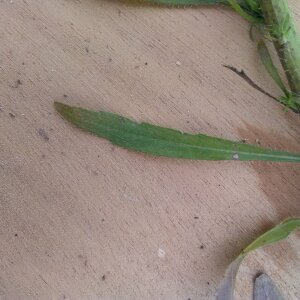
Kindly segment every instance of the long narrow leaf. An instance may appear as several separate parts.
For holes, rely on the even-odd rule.
[[[181,6],[202,5],[211,5],[222,4],[226,4],[227,2],[227,0],[148,0],[148,2],[152,2],[152,3],[168,5]]]
[[[76,107],[72,107],[61,103],[55,102],[55,109],[67,120],[80,128],[99,136],[107,139],[112,143],[125,148],[150,154],[160,156],[200,160],[239,160],[246,161],[253,160],[272,161],[295,162],[300,162],[300,154],[272,150],[222,139],[201,134],[196,135],[184,133],[171,129],[157,126],[145,123],[139,123],[115,114],[106,112],[96,112]]]
[[[287,237],[291,232],[300,227],[300,218],[293,218],[284,221],[277,226],[275,227],[263,234],[259,237],[242,251],[241,256],[245,255],[251,251],[253,251],[260,247],[279,241]]]
[[[271,244],[279,241],[284,239],[296,229],[300,228],[300,218],[292,218],[284,221],[259,237],[242,251],[240,255],[231,263],[227,269],[224,280],[222,281],[218,290],[217,296],[217,300],[233,300],[234,288],[237,273],[240,265],[245,257],[248,253],[257,249],[263,246]]]
[[[267,71],[272,78],[279,87],[284,93],[287,97],[290,94],[284,84],[281,78],[277,69],[274,64],[269,51],[264,41],[260,40],[258,43],[258,50],[261,60]]]
[[[141,1],[159,4],[174,6],[189,6],[208,5],[212,5],[223,4],[227,5],[229,4],[229,0],[141,0]],[[257,8],[257,0],[238,0],[237,2],[243,7],[249,6],[253,11],[255,9],[253,8]]]

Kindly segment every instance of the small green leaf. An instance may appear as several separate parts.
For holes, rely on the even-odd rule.
[[[287,0],[264,0],[260,2],[261,10],[264,17],[265,31],[269,33],[271,37],[283,68],[287,77],[290,89],[293,95],[300,95],[300,36],[297,30],[297,27],[295,23],[293,11],[289,7]]]
[[[295,96],[292,94],[285,96],[281,96],[279,99],[280,102],[288,108],[289,108],[295,112],[298,113],[300,112],[300,97],[296,96]]]
[[[112,143],[125,148],[150,154],[160,156],[200,160],[237,160],[246,161],[253,160],[272,161],[295,162],[300,162],[300,154],[272,150],[258,147],[200,134],[195,135],[184,133],[171,129],[157,126],[145,123],[139,123],[115,114],[106,112],[96,112],[76,107],[72,107],[61,103],[55,102],[55,109],[67,120],[80,128],[96,135],[107,139]]]
[[[225,276],[218,289],[217,300],[233,300],[234,288],[237,273],[240,265],[247,254],[252,251],[256,250],[261,247],[277,242],[284,239],[289,236],[292,232],[300,227],[300,218],[291,218],[284,221],[259,237],[242,251],[242,252],[229,266],[226,271]]]
[[[253,242],[244,249],[240,255],[240,256],[244,256],[251,251],[253,251],[260,247],[279,241],[286,238],[291,232],[300,227],[300,218],[291,218],[293,219],[288,219],[284,221],[275,227],[265,233],[259,237]]]

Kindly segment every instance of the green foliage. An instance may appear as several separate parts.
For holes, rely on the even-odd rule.
[[[80,108],[70,106],[56,102],[54,107],[64,118],[81,129],[107,139],[112,143],[121,147],[154,155],[189,159],[206,160],[239,160],[243,161],[254,160],[292,162],[300,162],[300,154],[272,150],[244,144],[201,134],[194,135],[145,123],[139,123],[118,115],[106,112],[95,112]],[[188,6],[224,4],[230,6],[238,13],[261,30],[262,27],[273,42],[289,82],[290,90],[286,88],[273,62],[269,52],[264,42],[260,41],[258,45],[259,54],[264,65],[270,75],[284,93],[279,101],[295,111],[299,111],[300,105],[300,38],[296,31],[292,15],[285,0],[143,0],[151,3],[174,6]],[[230,265],[227,269],[225,277],[218,290],[217,300],[232,300],[236,276],[240,265],[247,254],[259,248],[279,241],[285,238],[292,232],[300,227],[300,218],[293,218],[285,221],[262,235],[244,249],[241,253]]]
[[[209,136],[202,134],[196,134],[196,135],[184,133],[171,129],[157,126],[145,123],[138,123],[127,118],[114,114],[106,112],[96,112],[76,107],[72,107],[61,103],[55,102],[55,109],[67,120],[80,128],[96,135],[107,139],[112,143],[121,147],[154,155],[161,156],[199,160],[236,160],[247,161],[252,160],[271,161],[294,162],[300,162],[300,154],[272,150]]]
[[[292,13],[289,8],[287,1],[279,0],[265,0],[261,2],[261,7],[264,18],[265,30],[271,38],[273,42],[288,80],[290,88],[293,94],[292,97],[284,97],[290,99],[285,103],[294,103],[293,99],[299,98],[300,92],[300,37],[297,32]]]
[[[284,95],[278,99],[282,104],[296,112],[300,111],[299,101],[300,97],[300,38],[296,30],[292,15],[285,0],[198,0],[148,0],[149,2],[173,6],[209,5],[218,4],[224,4],[230,6],[239,14],[262,31],[267,31],[274,44],[279,56],[282,65],[286,73],[288,79],[291,93],[284,87],[274,64],[270,65],[270,60],[264,62],[268,72],[284,92]],[[261,46],[261,51],[265,52],[265,48]],[[249,35],[252,37],[252,30]],[[267,26],[262,27],[262,23]]]
[[[269,74],[280,88],[285,95],[286,96],[288,97],[292,94],[287,89],[284,84],[280,76],[278,71],[273,62],[271,56],[267,47],[264,41],[260,40],[258,43],[258,50],[261,60]]]
[[[284,106],[285,106],[289,108],[298,113],[300,112],[300,97],[297,96],[287,89],[280,76],[278,71],[273,62],[271,56],[267,47],[265,43],[261,40],[258,44],[258,50],[261,60],[269,74],[273,79],[282,91],[285,94],[278,99]]]
[[[297,113],[300,113],[300,97],[292,94],[291,94],[286,96],[287,95],[282,96],[279,98],[279,102],[283,104],[286,108],[290,108],[292,110]]]
[[[265,233],[259,237],[253,242],[244,249],[240,255],[240,256],[244,256],[248,254],[248,253],[266,245],[277,242],[288,237],[289,234],[300,227],[300,218],[292,218],[284,221],[275,227]]]
[[[259,12],[260,6],[259,1],[257,0],[244,0],[244,5],[246,5],[250,8],[248,9],[251,10],[254,12]]]
[[[227,0],[151,0],[153,1],[148,1],[150,2],[158,4],[168,5],[175,6],[183,6],[200,5],[211,5],[222,4],[226,4],[227,2]]]
[[[291,28],[290,23],[291,25],[291,17],[288,13],[287,15],[285,15],[283,22],[278,24],[277,23],[272,26],[269,30],[269,33],[271,37],[274,41],[278,40],[280,43],[284,44],[287,42],[289,31],[290,33]]]
[[[257,11],[252,10],[251,6],[254,6],[254,1],[248,0],[246,3],[246,7],[243,8],[239,3],[237,0],[228,0],[228,2],[237,13],[253,24],[262,23],[262,21],[260,17],[255,16],[256,12]],[[247,7],[247,6],[249,6],[248,10]]]
[[[252,251],[256,250],[259,248],[282,240],[289,236],[293,231],[300,228],[300,218],[292,218],[284,221],[259,237],[244,249],[241,253],[229,266],[226,271],[225,277],[219,287],[218,292],[217,300],[233,300],[234,287],[237,273],[240,265],[247,254]]]

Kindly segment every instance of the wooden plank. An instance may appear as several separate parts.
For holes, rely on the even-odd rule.
[[[0,107],[0,240],[0,298],[6,299],[213,299],[226,267],[242,249],[259,234],[288,216],[299,215],[299,166],[285,163],[197,162],[146,156],[115,147],[107,142],[79,131],[62,120],[53,110],[53,101],[63,101],[69,104],[116,112],[132,118],[191,132],[200,132],[237,140],[244,139],[282,150],[300,151],[300,120],[291,112],[286,112],[273,100],[257,91],[223,65],[227,64],[242,70],[265,90],[277,97],[280,93],[259,62],[255,44],[248,39],[249,25],[232,11],[223,8],[173,9],[124,5],[117,1],[92,0],[80,1],[53,0],[49,1],[0,1]],[[242,265],[237,284],[237,299],[251,299],[252,276],[263,269],[273,278],[287,299],[299,299],[300,282],[299,273],[300,236],[297,232],[286,241],[251,254]],[[292,4],[299,24],[300,19],[300,3],[294,0]]]

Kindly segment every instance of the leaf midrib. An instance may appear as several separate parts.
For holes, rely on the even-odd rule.
[[[220,149],[220,147],[208,147],[181,142],[183,141],[177,142],[170,141],[166,139],[157,138],[128,131],[129,130],[125,128],[122,132],[119,127],[113,130],[111,126],[107,126],[101,122],[101,126],[107,131],[113,132],[113,131],[118,133],[116,135],[119,140],[124,138],[121,136],[125,134],[128,135],[133,136],[140,139],[146,139],[150,141],[161,141],[159,142],[170,146],[174,145],[181,146],[187,148],[193,148],[195,149],[213,151],[221,153],[238,154],[242,154],[250,156],[269,157],[280,158],[292,160],[292,159],[296,161],[300,160],[300,157],[294,156],[297,154],[286,155],[282,155],[280,150],[277,154],[259,153],[255,152],[255,153],[242,150]],[[256,146],[246,145],[250,147],[254,147],[253,150],[261,150],[261,148],[254,149]],[[114,139],[111,134],[108,137],[111,142],[114,142],[110,139]],[[142,125],[135,122],[131,120],[128,121],[133,122],[133,124]],[[232,146],[243,146],[241,145],[235,144],[233,142]],[[175,132],[178,134],[183,134],[176,130]],[[95,123],[98,128],[100,125]],[[94,133],[98,134],[97,132],[93,131]],[[223,141],[228,142],[227,139]],[[212,137],[206,136],[211,139]],[[88,124],[92,124],[89,121]],[[154,124],[150,126],[155,126]],[[274,151],[270,149],[269,151]],[[190,135],[193,136],[193,134]],[[102,113],[104,112],[99,112]],[[113,116],[114,118],[114,113]],[[144,150],[139,150],[142,151]]]

